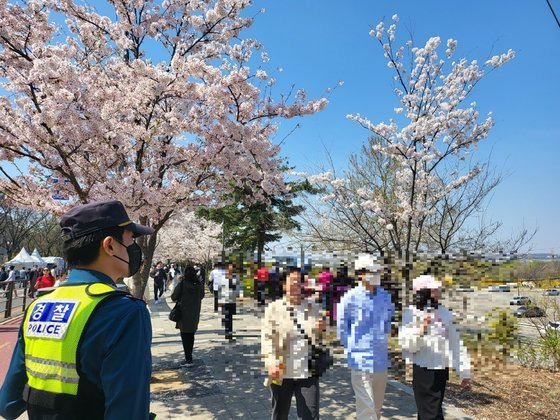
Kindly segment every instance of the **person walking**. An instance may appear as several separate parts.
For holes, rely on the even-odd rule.
[[[11,265],[9,268],[8,277],[5,282],[8,282],[12,284],[11,286],[13,290],[13,292],[16,298],[18,298],[17,288],[16,286],[17,272],[14,265]],[[8,291],[10,286],[8,284]],[[6,297],[8,294],[8,292],[6,292]]]
[[[442,283],[430,275],[423,275],[413,279],[413,287],[416,303],[403,310],[402,325],[399,331],[399,340],[406,362],[413,365],[413,378],[412,382],[419,420],[444,419],[442,405],[450,367],[454,368],[462,379],[461,387],[466,388],[470,386],[470,358],[452,321],[452,315],[450,311],[439,303]]]
[[[41,272],[39,270],[38,266],[34,266],[32,270],[30,272],[30,277],[28,293],[28,297],[33,298],[35,297],[36,289],[35,285],[37,281],[37,279],[41,276]]]
[[[269,274],[267,268],[263,265],[256,271],[257,293],[258,306],[264,306],[266,299],[266,290],[269,278]]]
[[[345,265],[338,268],[336,277],[333,280],[333,284],[332,288],[333,292],[333,309],[330,321],[332,326],[336,323],[337,315],[338,305],[345,293],[349,291],[352,287],[352,278],[349,277],[348,272],[348,267]]]
[[[3,290],[5,290],[6,286],[4,282],[8,279],[8,272],[6,272],[6,270],[5,266],[1,266],[0,269],[0,284],[1,282],[0,287]]]
[[[394,313],[394,305],[391,300],[391,295],[381,287],[381,266],[375,262],[373,256],[365,254],[359,256],[355,262],[355,271],[359,280],[358,286],[346,293],[339,304],[337,311],[337,336],[344,348],[351,372],[351,381],[356,400],[356,414],[357,420],[371,419],[376,420],[380,419],[387,381],[387,371],[390,366],[388,355],[388,336],[390,332],[391,320]]]
[[[219,291],[219,286],[225,278],[225,274],[223,269],[223,265],[220,263],[215,263],[213,269],[210,274],[210,278],[211,288],[213,293],[214,299],[214,312],[218,312],[219,304],[218,300],[219,296],[218,297]]]
[[[49,269],[48,268],[44,268],[43,270],[43,274],[39,277],[37,279],[34,286],[36,290],[49,287],[54,287],[56,279],[52,276]]]
[[[137,236],[155,233],[153,228],[132,223],[120,201],[90,202],[73,208],[59,219],[63,235],[63,253],[71,271],[66,284],[32,302],[24,317],[7,375],[0,391],[0,417],[15,419],[27,410],[29,420],[60,419],[94,419],[117,420],[126,418],[149,420],[151,364],[151,322],[145,303],[118,289],[115,283],[117,279],[134,275],[142,263],[142,251],[135,241]]]
[[[322,315],[320,305],[312,300],[306,299],[302,296],[303,279],[299,268],[289,266],[283,275],[282,282],[284,290],[284,297],[268,304],[265,308],[261,331],[261,351],[267,373],[264,386],[270,386],[272,403],[272,420],[284,420],[288,418],[292,397],[295,393],[298,417],[305,420],[314,419],[319,419],[319,377],[313,375],[310,365],[312,350],[312,346],[320,345],[322,333],[326,326],[326,321]]]
[[[329,266],[325,265],[322,272],[318,275],[318,286],[321,291],[321,298],[323,310],[326,310],[328,317],[333,311],[333,295],[332,291],[333,283],[333,275],[330,270]]]
[[[172,292],[171,298],[173,302],[177,302],[180,306],[181,317],[176,324],[176,328],[180,330],[180,333],[184,351],[185,359],[180,365],[188,367],[193,366],[193,356],[192,358],[195,334],[198,328],[201,309],[201,301],[204,296],[204,283],[199,280],[196,271],[192,265],[187,265],[181,280]]]
[[[160,299],[164,292],[165,283],[167,278],[167,273],[166,273],[162,262],[158,261],[155,268],[151,271],[150,275],[154,281],[154,304],[160,304]]]
[[[228,266],[226,275],[222,277],[219,286],[218,301],[222,308],[222,324],[224,325],[225,333],[225,338],[229,340],[233,340],[233,317],[236,313],[236,304],[239,282],[236,274],[235,273],[235,266],[231,262]]]

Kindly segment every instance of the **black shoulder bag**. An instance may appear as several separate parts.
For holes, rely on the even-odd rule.
[[[175,287],[181,287],[180,293],[179,294],[179,298],[170,312],[168,317],[170,321],[176,322],[180,321],[182,316],[181,309],[181,302],[183,281],[182,281]]]
[[[308,342],[311,350],[309,361],[309,369],[313,377],[320,377],[333,365],[334,361],[333,357],[328,350],[322,346],[317,346],[313,344],[311,338],[306,333],[302,326],[297,322],[297,318],[293,316],[293,312],[289,310],[290,316],[294,324]]]

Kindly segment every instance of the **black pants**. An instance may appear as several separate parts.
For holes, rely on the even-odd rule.
[[[225,329],[225,333],[226,337],[231,337],[233,328],[233,316],[236,311],[236,303],[225,303],[222,308],[223,318],[222,322]]]
[[[283,379],[282,384],[280,385],[271,384],[272,404],[272,414],[271,418],[274,420],[281,420],[288,419],[292,397],[295,393],[298,418],[306,420],[319,419],[319,380],[315,377],[311,377],[306,379]]]
[[[156,300],[160,298],[163,295],[164,291],[164,286],[163,282],[154,282],[154,299]]]
[[[449,369],[429,369],[413,364],[413,379],[412,384],[417,407],[419,420],[444,420],[442,406],[446,384],[449,377]]]
[[[181,332],[181,337],[184,351],[185,355],[185,359],[188,363],[192,361],[192,355],[194,343],[194,337],[195,333]]]
[[[214,299],[214,312],[218,312],[218,291],[213,291]]]
[[[258,303],[259,305],[263,305],[265,304],[266,290],[266,282],[262,281],[257,281],[257,295]]]

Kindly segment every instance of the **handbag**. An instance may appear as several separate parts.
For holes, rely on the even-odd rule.
[[[170,321],[177,322],[181,319],[182,314],[181,311],[181,307],[180,302],[177,302],[173,308],[171,310],[168,317]]]
[[[169,320],[175,322],[176,322],[180,321],[182,316],[180,298],[182,294],[182,282],[176,287],[181,287],[181,289],[179,295],[179,299],[171,310],[168,316]]]
[[[289,312],[291,318],[294,324],[308,342],[311,350],[309,360],[309,369],[313,377],[320,378],[334,363],[334,359],[329,350],[322,346],[317,346],[313,344],[311,338],[306,333],[302,326],[298,323],[296,317],[293,316],[292,312]]]

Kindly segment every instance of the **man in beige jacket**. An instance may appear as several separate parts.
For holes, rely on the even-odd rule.
[[[292,396],[296,394],[296,400],[298,417],[305,419],[319,419],[319,379],[313,376],[309,368],[309,359],[311,352],[308,337],[313,344],[318,344],[322,333],[327,325],[319,304],[302,297],[303,280],[300,270],[296,268],[288,268],[284,276],[283,285],[285,294],[283,298],[272,302],[266,307],[261,332],[261,349],[268,376],[264,384],[271,387],[272,403],[272,419],[288,419]]]

